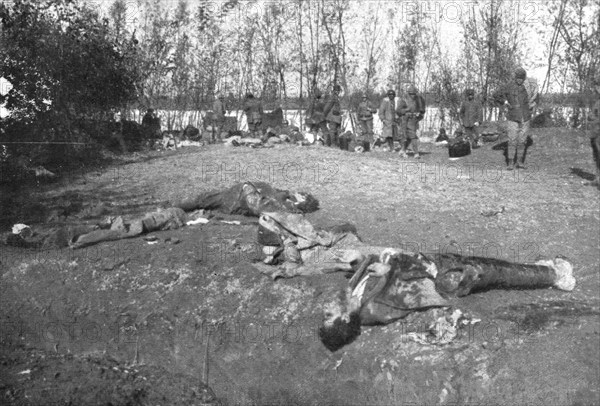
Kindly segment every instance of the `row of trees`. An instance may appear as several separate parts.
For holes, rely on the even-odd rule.
[[[216,89],[239,99],[247,92],[257,93],[267,100],[278,100],[285,104],[291,97],[304,105],[316,87],[327,91],[334,84],[340,84],[347,95],[357,92],[382,93],[388,88],[405,89],[408,83],[414,83],[423,91],[429,92],[451,118],[456,116],[463,90],[468,87],[478,89],[486,107],[491,92],[512,76],[515,67],[523,64],[531,69],[546,66],[546,76],[537,78],[544,91],[559,90],[565,93],[589,93],[600,55],[600,0],[559,0],[548,3],[526,3],[516,0],[491,0],[460,3],[460,7],[453,11],[442,3],[411,2],[355,2],[348,0],[291,0],[283,2],[241,2],[234,0],[223,2],[180,0],[174,8],[158,0],[138,0],[136,8],[122,0],[116,0],[110,11],[115,31],[126,37],[138,31],[142,56],[146,62],[142,105],[161,105],[166,97],[173,108],[193,109],[210,102]],[[128,21],[117,17],[116,10],[131,17]],[[454,36],[454,47],[449,49],[447,36]]]
[[[539,79],[543,90],[560,89],[564,92],[583,94],[589,91],[600,57],[600,0],[558,0],[548,3],[526,3],[516,0],[493,0],[466,2],[356,2],[349,0],[227,1],[181,0],[175,3],[158,0],[116,0],[111,4],[78,0],[14,0],[10,6],[0,5],[1,35],[0,74],[14,84],[11,92],[0,92],[0,102],[13,112],[9,120],[20,123],[31,122],[42,123],[39,128],[55,128],[54,135],[69,133],[74,117],[135,106],[186,109],[206,108],[217,90],[239,99],[247,92],[253,92],[268,100],[276,100],[285,106],[291,97],[303,107],[316,88],[327,91],[335,84],[341,85],[347,95],[358,92],[370,94],[392,88],[402,91],[409,82],[430,93],[443,110],[442,120],[455,118],[463,90],[468,87],[476,88],[486,104],[491,92],[509,77],[517,65],[525,64],[528,68],[547,67],[546,76]],[[544,20],[553,24],[533,24]],[[541,40],[532,42],[533,33]]]

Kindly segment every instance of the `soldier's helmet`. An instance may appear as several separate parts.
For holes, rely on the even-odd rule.
[[[319,89],[315,89],[314,92],[314,97],[317,98],[323,97],[322,96],[322,94],[320,90]]]
[[[254,97],[254,95],[250,92],[249,92],[246,94],[246,98],[249,99],[255,98]]]
[[[468,88],[467,90],[466,88],[465,94],[468,96],[473,95],[475,94],[474,89]]]
[[[333,86],[333,92],[341,92],[342,88],[341,90],[341,86],[336,84],[336,85]]]
[[[515,78],[520,79],[525,79],[527,75],[525,69],[521,67],[518,67],[515,71]]]
[[[394,90],[390,89],[387,91],[387,95],[390,96],[396,96],[396,94]]]
[[[415,94],[417,93],[417,89],[414,85],[410,85],[407,90],[407,93],[410,94]]]

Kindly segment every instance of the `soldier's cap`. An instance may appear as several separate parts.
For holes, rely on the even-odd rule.
[[[414,85],[410,85],[407,90],[407,93],[410,94],[415,94],[417,93],[417,89]]]
[[[394,90],[391,89],[387,91],[387,95],[390,96],[388,95],[393,95],[395,96],[396,94]]]
[[[520,67],[515,70],[515,77],[519,79],[525,79],[527,75],[525,69],[521,67]]]
[[[474,89],[468,88],[467,90],[466,88],[465,94],[468,95],[473,95],[475,94]]]

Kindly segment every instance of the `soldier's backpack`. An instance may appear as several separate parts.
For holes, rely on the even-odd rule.
[[[471,153],[471,148],[470,143],[462,138],[456,138],[451,140],[450,140],[448,145],[449,155],[450,158],[456,158],[466,156]]]

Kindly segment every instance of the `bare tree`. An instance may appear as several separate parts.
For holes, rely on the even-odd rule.
[[[365,60],[364,81],[364,92],[367,93],[376,85],[376,79],[377,67],[381,59],[386,43],[385,39],[388,36],[390,29],[388,25],[382,23],[381,12],[381,2],[376,2],[373,4],[369,4],[366,17],[363,21],[363,25],[361,41],[361,45]]]
[[[514,16],[515,5],[514,1],[491,0],[486,6],[476,9],[475,5],[467,17],[462,20],[465,47],[473,58],[463,65],[462,69],[474,69],[478,74],[477,84],[481,91],[485,109],[491,92],[509,78],[521,57],[520,42],[522,35],[519,19]]]

